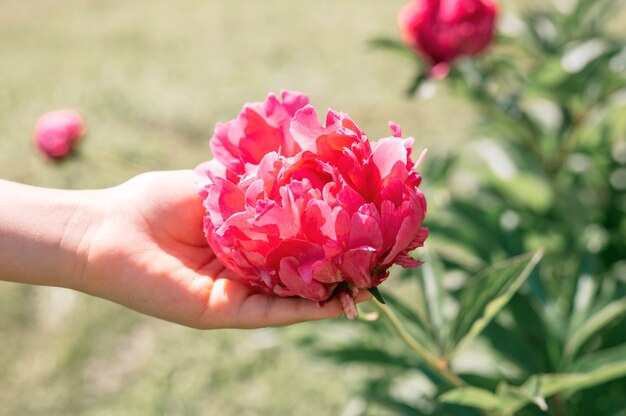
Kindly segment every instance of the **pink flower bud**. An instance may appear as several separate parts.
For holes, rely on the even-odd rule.
[[[49,112],[40,117],[36,125],[34,133],[34,137],[36,145],[39,151],[49,158],[56,160],[61,160],[70,154],[74,146],[80,139],[84,133],[84,124],[81,116],[77,111],[69,109],[63,109]]]
[[[413,0],[401,10],[398,20],[400,29],[406,44],[422,56],[430,67],[430,75],[435,78],[444,78],[448,74],[451,63],[459,56],[470,56],[478,54],[485,50],[493,40],[496,19],[498,12],[498,0]]]
[[[296,296],[320,302],[338,297],[348,318],[356,318],[354,299],[360,290],[376,287],[388,277],[388,270],[394,263],[413,268],[421,263],[409,256],[409,252],[423,245],[428,233],[422,225],[426,211],[426,201],[419,187],[421,179],[411,158],[413,138],[402,139],[400,127],[391,122],[392,136],[371,143],[363,131],[345,114],[329,110],[324,124],[320,124],[316,113],[305,94],[284,91],[280,99],[271,93],[264,103],[247,104],[237,119],[217,125],[210,143],[215,159],[198,166],[195,170],[206,211],[204,229],[209,244],[221,262],[251,286],[261,291],[285,297]]]

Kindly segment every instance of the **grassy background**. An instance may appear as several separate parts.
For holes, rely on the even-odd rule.
[[[401,94],[413,71],[402,58],[369,49],[365,42],[374,36],[397,36],[395,15],[405,0],[370,1],[354,0],[263,0],[187,0],[178,2],[154,0],[0,0],[0,177],[37,185],[68,188],[109,187],[145,170],[191,168],[209,157],[208,142],[215,121],[233,119],[245,101],[261,101],[270,90],[293,89],[307,92],[321,112],[328,106],[349,113],[372,138],[387,135],[387,120],[399,122],[407,134],[417,137],[417,146],[440,150],[466,139],[473,117],[470,110],[444,92],[427,102],[409,101]],[[302,324],[292,328],[251,331],[196,331],[142,316],[111,303],[66,290],[0,283],[0,415],[153,415],[340,415],[365,374],[359,368],[341,367],[320,360],[294,342],[301,333],[313,333],[333,339],[354,336],[352,329],[321,323]],[[47,162],[34,153],[30,135],[37,117],[47,110],[65,107],[77,108],[86,117],[89,134],[80,149],[82,157],[58,166]]]

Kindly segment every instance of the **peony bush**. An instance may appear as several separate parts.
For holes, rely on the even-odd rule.
[[[396,279],[393,293],[384,292],[388,305],[366,304],[387,319],[363,327],[370,332],[359,340],[320,348],[324,356],[367,367],[368,377],[355,401],[358,415],[394,414],[471,415],[623,415],[626,408],[626,165],[625,93],[626,89],[626,52],[622,2],[610,0],[583,0],[518,4],[505,12],[498,40],[501,46],[485,54],[456,60],[461,55],[474,55],[491,42],[495,3],[476,1],[415,0],[399,13],[404,40],[379,39],[372,43],[409,57],[419,65],[408,93],[428,98],[421,86],[443,85],[471,103],[480,119],[480,139],[465,143],[446,154],[431,155],[423,171],[436,215],[429,219],[429,245],[421,254],[427,260],[423,266]],[[446,64],[445,79],[431,81],[440,63]]]
[[[419,163],[411,159],[414,139],[402,137],[400,126],[390,122],[391,136],[372,142],[348,115],[331,110],[327,112],[324,124],[320,124],[316,112],[305,94],[286,91],[278,97],[271,93],[263,103],[246,104],[236,120],[217,124],[210,146],[215,158],[196,167],[200,192],[206,209],[204,228],[208,242],[220,260],[244,281],[257,290],[283,297],[297,296],[319,302],[338,297],[347,318],[354,319],[357,315],[354,299],[361,289],[374,289],[387,278],[392,264],[415,268],[420,263],[408,254],[423,245],[428,233],[422,225],[426,211],[426,201],[419,187],[422,177],[414,171]]]

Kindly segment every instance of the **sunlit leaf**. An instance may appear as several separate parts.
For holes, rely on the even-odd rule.
[[[520,399],[518,403],[511,403],[506,410],[512,412],[517,411],[532,400],[522,401],[523,396],[530,398],[548,398],[556,394],[570,395],[578,391],[594,387],[619,378],[626,377],[626,344],[616,348],[595,353],[582,358],[572,366],[572,373],[536,375],[530,378],[519,388],[512,388]]]
[[[603,350],[590,354],[585,355],[576,361],[572,367],[572,371],[587,373],[617,365],[626,370],[626,343],[614,348]]]
[[[544,374],[532,376],[520,387],[507,386],[500,388],[497,394],[490,391],[473,387],[462,387],[447,392],[441,396],[441,400],[447,403],[453,403],[505,414],[512,414],[530,403],[534,403],[541,407],[545,406],[546,399],[556,394],[571,394],[577,391],[596,386],[618,378],[626,376],[626,345],[581,359],[574,367],[575,373],[551,374]]]
[[[443,394],[439,399],[445,403],[471,407],[491,412],[510,414],[508,410],[513,409],[518,407],[520,403],[528,403],[533,399],[525,397],[519,393],[517,394],[512,391],[499,395],[487,390],[475,387],[470,386],[453,389]]]
[[[595,313],[590,317],[579,327],[572,333],[565,346],[564,353],[566,357],[573,357],[584,343],[608,325],[625,316],[626,312],[626,299],[621,299],[610,303]]]
[[[483,275],[472,285],[465,289],[460,299],[460,304],[457,317],[453,323],[450,336],[452,353],[465,343],[469,342],[479,334],[508,302],[526,280],[543,256],[543,252],[532,253],[508,260],[485,271]]]

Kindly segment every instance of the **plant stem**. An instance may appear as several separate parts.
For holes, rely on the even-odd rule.
[[[410,335],[393,311],[387,306],[376,302],[374,303],[387,318],[391,324],[393,328],[401,338],[420,358],[429,368],[444,380],[454,386],[459,387],[464,386],[465,382],[448,368],[447,362],[438,358]]]

